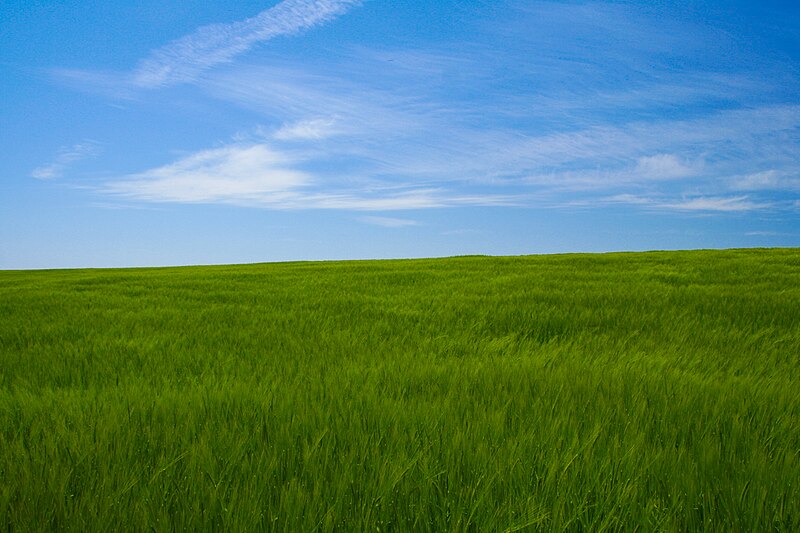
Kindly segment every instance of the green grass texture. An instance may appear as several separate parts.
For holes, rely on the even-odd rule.
[[[7,531],[433,531],[800,531],[800,249],[738,250],[293,263],[171,268],[0,272],[0,529]]]

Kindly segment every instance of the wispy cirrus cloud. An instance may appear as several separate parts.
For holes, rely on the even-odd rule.
[[[99,72],[68,68],[56,68],[49,70],[52,75],[67,84],[85,91],[120,98],[131,98],[139,90],[155,89],[195,81],[207,71],[215,67],[232,61],[258,44],[280,36],[295,35],[332,21],[354,7],[361,4],[363,0],[284,0],[276,5],[259,13],[253,17],[235,22],[213,24],[201,27],[193,32],[152,51],[129,72]]]
[[[372,182],[371,187],[353,186],[350,180],[329,180],[327,184],[318,176],[301,168],[309,162],[277,150],[264,143],[239,144],[200,151],[163,166],[109,180],[98,191],[113,197],[152,202],[222,204],[279,209],[332,209],[366,211],[383,211],[436,208],[463,205],[498,205],[509,200],[496,194],[470,195],[440,187],[425,187],[409,182],[401,184]]]
[[[734,176],[731,179],[731,185],[734,190],[749,191],[782,190],[789,191],[800,191],[800,169],[793,169],[789,171],[772,169],[744,175]]]
[[[800,163],[800,152],[795,144],[787,142],[800,123],[800,106],[787,104],[711,109],[687,118],[660,116],[625,121],[592,119],[577,124],[571,120],[535,130],[496,125],[493,118],[506,113],[516,115],[516,120],[537,122],[539,94],[519,95],[505,108],[501,106],[502,98],[466,103],[457,99],[440,100],[435,92],[439,89],[415,85],[416,94],[404,94],[403,90],[387,91],[382,88],[388,66],[366,64],[361,73],[347,66],[333,65],[329,70],[347,72],[346,80],[329,73],[311,73],[286,66],[243,65],[205,78],[201,84],[216,97],[233,102],[281,124],[276,136],[318,146],[320,139],[333,160],[345,158],[373,164],[377,172],[395,172],[427,179],[539,184],[557,182],[561,188],[589,183],[608,185],[721,177],[742,170],[742,163],[756,171],[783,159],[783,165]],[[437,62],[445,79],[452,77],[448,69],[462,68],[464,64],[450,59]],[[359,61],[370,61],[359,54]]]
[[[391,228],[398,228],[411,226],[415,226],[419,224],[417,221],[410,219],[391,217],[373,216],[365,216],[358,219],[361,221],[368,224]]]
[[[702,197],[686,199],[678,201],[659,204],[658,207],[687,211],[728,212],[740,212],[751,211],[768,207],[770,205],[753,201],[747,196],[736,196],[732,197]]]
[[[689,121],[641,122],[538,136],[529,136],[449,126],[429,116],[417,115],[392,99],[382,99],[369,92],[350,92],[350,107],[340,106],[338,97],[331,99],[332,107],[321,105],[312,111],[337,118],[307,118],[285,122],[277,129],[259,128],[258,138],[217,149],[202,151],[168,165],[109,182],[105,192],[143,201],[225,203],[281,209],[402,210],[471,205],[555,206],[571,202],[577,192],[584,192],[584,207],[606,205],[609,191],[615,193],[614,202],[649,209],[703,212],[743,212],[775,207],[775,203],[735,192],[756,189],[755,182],[776,184],[772,174],[750,176],[749,187],[732,185],[731,169],[746,164],[756,168],[774,163],[769,149],[800,122],[800,114],[794,107],[764,108],[745,111],[724,111]],[[404,128],[395,128],[385,117],[405,113]],[[362,106],[372,112],[363,112],[358,104],[362,96],[370,99]],[[719,156],[733,152],[736,158]]]
[[[97,142],[91,141],[84,141],[73,145],[59,149],[54,159],[51,163],[40,166],[31,171],[31,177],[42,180],[61,178],[70,165],[77,162],[94,157],[100,154],[101,150],[100,146]]]
[[[146,201],[229,203],[267,207],[378,210],[437,208],[455,205],[602,205],[609,197],[627,205],[681,211],[737,212],[789,205],[769,198],[797,190],[795,175],[800,168],[800,104],[795,100],[768,97],[775,80],[761,79],[740,68],[715,70],[717,64],[693,61],[713,33],[720,48],[710,55],[720,58],[731,44],[723,33],[702,26],[688,27],[675,20],[664,22],[653,9],[596,2],[569,4],[546,2],[522,3],[501,24],[466,44],[439,43],[425,48],[406,49],[346,47],[319,63],[266,54],[244,61],[233,61],[261,41],[303,31],[331,20],[360,3],[354,0],[287,0],[248,20],[204,27],[149,54],[128,77],[129,86],[144,89],[190,82],[210,97],[247,109],[263,124],[255,138],[241,138],[226,148],[202,151],[168,165],[124,176],[108,184],[108,192]],[[679,73],[669,66],[677,57],[689,61]],[[240,160],[252,156],[255,162],[244,170]]]
[[[635,170],[635,175],[644,179],[665,180],[686,178],[698,174],[698,165],[683,161],[678,157],[673,154],[657,154],[650,156],[645,156],[638,158]]]
[[[205,203],[258,202],[267,199],[276,201],[289,195],[310,182],[310,176],[300,171],[289,168],[291,161],[264,145],[232,146],[201,151],[180,159],[170,164],[127,176],[109,183],[105,186],[104,191],[113,195],[148,201],[190,203]]]
[[[310,141],[323,139],[331,136],[337,133],[336,122],[332,119],[325,119],[318,118],[312,119],[300,120],[296,122],[282,125],[272,136],[273,138],[282,141]]]
[[[729,213],[753,211],[770,207],[769,204],[753,201],[749,196],[704,196],[673,198],[655,197],[647,197],[628,194],[622,194],[600,199],[594,201],[603,204],[628,204],[658,210],[668,210],[692,212],[704,212],[708,213],[719,212],[725,212]]]
[[[754,237],[772,237],[776,236],[787,235],[779,232],[773,231],[749,231],[744,233],[745,236]]]
[[[214,24],[202,27],[192,33],[151,52],[149,56],[140,62],[132,76],[133,85],[144,88],[155,88],[194,80],[203,72],[217,65],[228,62],[257,44],[279,36],[296,34],[333,20],[361,2],[360,0],[285,0],[249,19],[226,24]]]

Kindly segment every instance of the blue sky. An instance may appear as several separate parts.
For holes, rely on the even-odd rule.
[[[0,259],[1,269],[167,265],[300,260],[770,246],[800,246],[800,7],[791,2],[684,1],[674,2],[305,0],[205,2],[3,0],[0,9]]]

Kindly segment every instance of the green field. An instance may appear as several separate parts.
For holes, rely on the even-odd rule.
[[[800,531],[800,249],[776,249],[279,264],[183,268],[0,272],[0,529],[11,531],[479,531]]]

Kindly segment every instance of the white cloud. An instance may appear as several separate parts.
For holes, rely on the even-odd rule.
[[[288,143],[320,162],[333,162],[331,169],[343,165],[366,181],[396,179],[413,189],[455,188],[477,183],[534,188],[560,193],[588,189],[603,190],[609,195],[628,185],[670,188],[673,195],[689,191],[688,186],[663,182],[675,180],[719,180],[730,174],[775,166],[774,161],[798,160],[798,148],[785,140],[800,124],[800,105],[705,107],[700,114],[677,114],[696,118],[668,120],[661,115],[629,113],[640,119],[620,123],[618,111],[643,102],[646,109],[704,101],[723,91],[727,98],[742,92],[722,90],[752,77],[691,71],[669,81],[644,75],[640,83],[586,88],[591,94],[538,87],[539,74],[523,69],[516,76],[530,76],[532,91],[510,97],[498,89],[497,77],[506,75],[514,57],[477,41],[464,49],[444,46],[436,50],[358,50],[334,55],[329,63],[295,64],[276,57],[267,65],[236,65],[199,76],[213,66],[230,61],[259,42],[275,36],[299,32],[338,17],[360,2],[353,0],[287,0],[249,20],[207,26],[152,53],[138,68],[134,77],[142,88],[193,80],[210,95],[256,111],[267,126],[261,140]],[[603,33],[616,35],[615,25],[644,34],[662,27],[653,20],[643,21],[634,11],[610,9],[594,3],[591,8],[563,11],[563,17],[579,22],[580,31],[593,34],[599,23]],[[498,124],[497,117],[509,117],[518,122],[551,124],[540,129],[515,129]],[[612,118],[595,113],[599,98],[616,114]],[[561,7],[544,3],[534,10],[562,12]],[[328,183],[334,171],[318,170],[316,177]],[[736,188],[698,191],[720,196]],[[660,41],[653,46],[663,52],[673,49]],[[527,36],[530,17],[522,16],[523,29]],[[344,202],[339,191],[327,203]],[[562,71],[565,54],[552,67]],[[673,36],[675,43],[687,44],[686,38]],[[544,113],[545,121],[529,120]],[[580,57],[586,50],[571,50]]]
[[[63,167],[54,163],[52,164],[46,165],[38,167],[31,172],[31,176],[35,178],[44,180],[56,178],[61,176],[63,172]]]
[[[457,199],[452,199],[446,191],[433,189],[411,189],[399,192],[389,191],[381,191],[369,194],[359,190],[342,190],[324,191],[297,197],[290,201],[284,202],[278,207],[293,208],[308,208],[369,211],[385,211],[440,208],[461,204]]]
[[[202,27],[192,33],[151,52],[149,57],[140,62],[133,74],[133,85],[144,88],[154,88],[194,80],[203,72],[219,64],[226,63],[261,42],[283,35],[295,34],[330,21],[361,2],[358,0],[285,0],[279,4],[248,19],[227,24],[214,24]]]
[[[288,141],[298,141],[317,140],[332,136],[337,133],[334,119],[307,119],[284,125],[274,133],[273,138],[277,140]]]
[[[85,141],[69,147],[62,147],[57,153],[52,163],[38,167],[31,171],[31,176],[37,179],[45,180],[58,178],[62,177],[64,173],[71,164],[76,162],[97,156],[101,151],[99,145],[93,141]]]
[[[778,236],[782,235],[781,233],[773,231],[748,231],[743,235],[748,236],[764,237],[771,236]]]
[[[780,181],[778,173],[774,170],[769,170],[736,177],[733,180],[732,188],[739,190],[754,190],[769,189],[777,187]]]
[[[264,143],[251,144],[238,144],[197,152],[170,164],[107,182],[101,192],[118,197],[153,202],[198,203],[218,203],[278,209],[330,209],[372,211],[383,211],[436,208],[463,205],[501,205],[509,199],[498,195],[471,195],[457,194],[440,187],[420,187],[412,182],[386,183],[375,181],[368,187],[353,185],[352,180],[322,179],[298,168],[314,161],[295,159],[285,153],[276,151]],[[384,224],[397,223],[402,219],[383,218]],[[381,221],[380,216],[372,221]]]
[[[705,212],[742,212],[765,209],[774,206],[767,203],[761,203],[753,201],[747,196],[700,196],[688,198],[668,198],[663,195],[645,196],[625,193],[594,200],[594,204],[625,204],[637,206],[648,209]],[[580,205],[591,205],[592,201],[584,201]]]
[[[328,128],[333,128],[336,133],[344,132],[375,136],[390,133],[394,136],[419,127],[419,120],[430,121],[395,92],[378,90],[366,83],[360,83],[339,77],[314,74],[302,69],[281,67],[272,65],[263,66],[244,65],[218,72],[206,77],[198,83],[213,96],[222,100],[229,101],[273,120],[281,122],[290,134],[295,126],[317,129],[326,122],[333,122]]]
[[[565,132],[561,132],[530,138],[519,138],[513,143],[508,143],[502,154],[508,157],[525,159],[534,164],[549,166],[585,160],[610,161],[635,158],[641,163],[646,153],[668,149],[670,153],[693,153],[700,150],[727,153],[734,150],[739,157],[764,157],[764,147],[776,145],[780,134],[800,126],[800,106],[795,105],[721,111],[691,120],[667,121],[640,121],[614,126],[600,126]],[[644,161],[644,166],[676,169],[677,165],[668,156]],[[788,147],[787,154],[796,156],[798,151],[796,147]]]
[[[263,127],[255,134],[242,134],[232,147],[209,151],[111,183],[108,190],[144,200],[222,202],[270,207],[381,210],[445,207],[453,205],[543,205],[541,199],[559,205],[577,201],[592,205],[591,190],[600,200],[682,210],[729,211],[765,208],[764,195],[732,196],[738,191],[761,191],[790,183],[786,169],[800,161],[800,150],[791,141],[800,123],[800,107],[794,103],[760,107],[746,103],[715,106],[716,92],[732,100],[752,89],[729,90],[745,74],[720,75],[689,69],[679,77],[640,76],[635,83],[591,83],[566,91],[564,79],[550,88],[527,62],[516,71],[521,56],[500,48],[502,43],[477,40],[463,48],[440,46],[440,50],[343,50],[323,62],[292,63],[291,57],[272,57],[268,64],[236,64],[207,73],[213,66],[228,63],[261,41],[306,30],[335,18],[359,3],[355,0],[286,0],[248,20],[204,27],[151,53],[127,79],[128,89],[158,87],[192,80],[205,93],[256,112]],[[626,35],[650,32],[628,9],[608,9],[597,3],[563,11],[563,16],[578,23],[579,31],[603,43],[620,23]],[[561,73],[569,56],[585,57],[587,50],[573,49],[549,51],[550,67]],[[238,168],[244,149],[261,150],[257,173]],[[514,72],[513,86],[526,79],[531,90],[510,92],[502,88],[508,72]],[[529,32],[531,17],[522,17],[519,30],[536,40],[539,34]],[[534,11],[562,13],[557,4],[538,3]],[[757,173],[762,168],[782,168],[782,177]],[[654,51],[667,52],[673,47],[658,41]],[[685,103],[691,112],[677,111]]]
[[[179,160],[174,163],[129,176],[107,184],[106,192],[120,196],[150,201],[187,202],[231,202],[262,201],[265,197],[278,200],[291,191],[308,184],[310,179],[307,174],[286,167],[291,163],[283,156],[271,150],[266,145],[248,145],[244,146],[232,146],[202,151]]]
[[[731,185],[734,190],[747,191],[781,190],[785,191],[800,190],[800,169],[792,172],[774,170],[763,171],[740,176],[736,176],[731,179]]]
[[[667,180],[685,178],[696,174],[696,169],[680,160],[679,158],[671,154],[659,154],[652,156],[640,157],[637,162],[635,171],[636,175],[645,179],[662,180]]]
[[[761,204],[750,201],[747,196],[737,196],[735,197],[700,197],[684,200],[659,204],[659,207],[672,209],[689,211],[732,212],[743,212],[770,207],[766,204]]]
[[[605,202],[616,203],[632,204],[637,205],[653,205],[654,201],[653,199],[625,193],[627,194],[620,194],[609,197],[601,200]]]
[[[391,228],[398,228],[418,225],[417,221],[409,219],[398,218],[377,216],[366,216],[358,219],[368,224]]]
[[[417,178],[435,186],[455,182],[533,186],[558,191],[594,188],[612,190],[622,185],[637,184],[674,188],[681,185],[653,183],[680,180],[718,180],[736,170],[768,165],[772,161],[797,159],[800,155],[797,147],[785,142],[785,136],[800,125],[800,105],[785,105],[706,111],[699,117],[679,120],[656,119],[617,123],[611,121],[580,128],[551,128],[552,132],[516,131],[485,124],[508,109],[496,109],[498,100],[468,108],[447,102],[434,95],[425,94],[426,88],[414,95],[378,90],[373,82],[379,73],[367,77],[367,72],[344,79],[334,75],[311,74],[291,68],[244,65],[203,78],[202,85],[216,97],[237,103],[283,125],[271,137],[324,151],[330,160],[358,164],[362,175],[383,176],[391,174]],[[472,115],[484,116],[483,122],[470,123]],[[709,191],[716,195],[727,191]]]
[[[131,86],[130,81],[125,74],[117,72],[102,72],[60,67],[48,69],[48,73],[61,84],[76,90],[103,97],[112,98],[116,100],[133,100],[135,96],[135,88]]]

